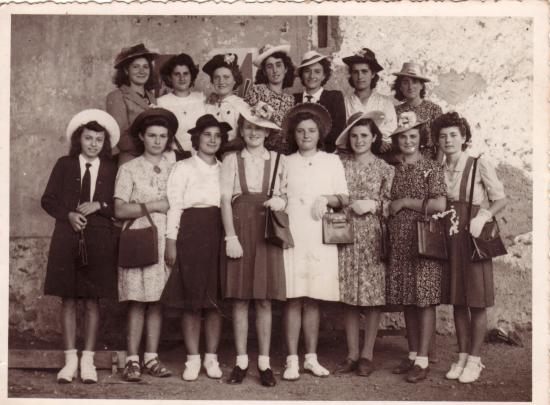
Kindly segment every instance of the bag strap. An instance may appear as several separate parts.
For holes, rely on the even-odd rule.
[[[142,216],[146,216],[151,225],[151,226],[156,227],[146,207],[145,203],[141,203],[138,205],[140,205]],[[137,218],[134,218],[127,222],[127,224],[123,227],[122,231],[124,231],[130,228]]]
[[[468,181],[471,169],[474,162],[474,158],[470,156],[468,156],[466,161],[462,175],[459,192],[458,200],[461,201],[467,201],[467,189]]]
[[[473,201],[473,197],[475,181],[475,177],[477,166],[477,162],[479,158],[473,158],[473,163],[470,188],[469,199],[467,212],[468,224],[467,230],[470,231],[471,214]]]
[[[185,152],[182,147],[179,141],[178,140],[174,134],[174,138],[173,140],[177,148],[180,153],[184,154]]]
[[[242,193],[245,194],[249,194],[249,191],[246,179],[244,167],[244,159],[242,156],[242,151],[238,151],[240,152],[236,152],[237,166],[237,172],[241,189]]]
[[[277,152],[277,154],[274,167],[272,179],[268,195],[268,199],[272,197],[273,196],[274,186],[275,184],[278,167],[279,162],[281,153],[279,152]]]

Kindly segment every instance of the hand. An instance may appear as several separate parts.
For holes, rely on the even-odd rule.
[[[150,208],[150,212],[157,212],[165,214],[168,210],[169,208],[169,204],[167,199],[165,198],[166,199],[156,201],[152,203],[148,204]]]
[[[470,222],[470,234],[475,238],[479,237],[485,223],[489,221],[492,217],[492,213],[485,209],[480,209],[477,214]]]
[[[266,201],[262,204],[266,207],[268,207],[273,211],[279,211],[284,210],[285,206],[286,208],[286,203],[284,199],[280,197],[276,196],[275,196],[270,199]]]
[[[320,220],[327,211],[327,206],[328,202],[327,198],[323,196],[318,196],[313,203],[312,208],[312,216],[314,220]]]
[[[235,259],[239,258],[243,256],[243,250],[237,236],[233,236],[235,237],[230,237],[226,242],[226,255],[231,258]]]
[[[391,202],[390,205],[390,215],[396,215],[401,209],[406,208],[407,208],[407,199],[405,198],[401,198],[403,199],[398,199]]]
[[[177,254],[176,241],[176,240],[168,238],[166,239],[165,254],[165,261],[168,266],[173,267],[175,263]]]
[[[79,232],[85,228],[87,222],[86,218],[83,214],[76,212],[70,212],[68,215],[68,219],[71,226],[75,232]]]
[[[350,208],[358,215],[363,215],[370,212],[371,213],[375,213],[377,204],[376,201],[372,200],[368,199],[370,200],[355,200],[351,205],[350,203]]]
[[[96,201],[92,201],[94,202],[88,202],[80,204],[77,208],[77,212],[85,216],[87,216],[97,211],[101,208],[100,202]]]
[[[392,144],[388,142],[382,141],[382,142],[379,149],[381,154],[389,151],[392,149]]]

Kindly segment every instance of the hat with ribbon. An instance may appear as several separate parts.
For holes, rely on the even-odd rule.
[[[151,59],[153,59],[158,56],[158,53],[153,52],[149,50],[145,47],[143,43],[142,43],[129,47],[123,48],[117,56],[115,60],[114,67],[117,68],[122,64],[127,61],[139,57],[145,57]]]
[[[423,74],[421,66],[419,64],[412,62],[403,63],[401,71],[399,72],[392,73],[393,75],[398,76],[409,77],[417,79],[424,82],[428,82],[431,80]]]
[[[249,104],[243,103],[238,105],[237,110],[244,119],[249,122],[257,126],[269,129],[277,130],[281,130],[281,128],[271,121],[262,117],[255,113],[253,108],[248,105]]]
[[[225,54],[216,54],[203,66],[202,70],[211,77],[216,69],[223,67],[227,68],[231,70],[239,70],[238,60],[238,56],[234,53],[227,53]]]
[[[153,117],[159,117],[164,118],[167,124],[168,128],[169,134],[173,135],[176,133],[178,126],[178,122],[176,116],[170,111],[164,108],[157,107],[153,108],[147,109],[142,112],[135,118],[130,127],[130,134],[135,137],[138,137],[139,133],[144,130],[143,126],[143,122],[146,118]]]
[[[118,124],[114,118],[108,113],[99,109],[86,109],[76,114],[70,121],[66,130],[66,136],[69,141],[76,130],[80,127],[94,121],[103,127],[109,133],[111,146],[112,147],[116,146],[120,138],[120,129]]]
[[[368,48],[365,47],[355,52],[353,55],[342,58],[344,63],[350,66],[357,63],[367,63],[376,74],[378,72],[384,69],[377,61],[374,52]]]
[[[314,50],[309,50],[311,51],[307,51],[302,57],[302,60],[298,68],[302,68],[316,63],[322,60],[323,59],[329,59],[329,57],[321,54],[318,52]]]
[[[398,119],[398,125],[394,132],[390,135],[393,136],[402,133],[410,129],[415,128],[427,122],[425,121],[419,121],[415,112],[413,111],[406,111],[399,114]]]
[[[198,135],[205,129],[211,127],[218,127],[221,131],[225,133],[229,132],[233,128],[227,123],[222,121],[218,121],[213,115],[209,114],[205,114],[198,118],[196,122],[195,127],[188,130],[187,132],[194,136]]]
[[[355,125],[359,121],[363,119],[369,119],[373,121],[377,128],[379,129],[385,118],[385,114],[381,111],[370,111],[368,112],[358,112],[352,115],[347,121],[347,125],[338,137],[335,142],[336,147],[345,148],[347,147],[349,132]]]
[[[266,44],[259,50],[258,54],[254,56],[253,61],[254,66],[260,67],[263,60],[267,58],[277,52],[282,52],[289,56],[290,48],[291,48],[290,44],[282,44],[277,46],[273,46],[269,44]]]
[[[326,136],[330,131],[332,127],[332,120],[329,111],[324,107],[320,104],[316,103],[301,103],[296,105],[287,112],[284,119],[282,124],[282,128],[283,134],[288,135],[288,132],[290,120],[294,118],[294,116],[300,113],[307,112],[311,113],[315,115],[320,119],[322,123],[324,128],[324,132],[321,136]]]

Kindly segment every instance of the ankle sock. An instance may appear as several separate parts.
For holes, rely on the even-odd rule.
[[[466,364],[469,356],[468,357],[468,353],[459,353],[459,356],[457,364],[460,367],[465,367]]]
[[[200,365],[200,354],[196,354],[192,355],[187,355],[187,362],[192,363],[197,363],[197,361]]]
[[[270,356],[260,355],[258,357],[258,366],[259,370],[264,371],[269,368],[270,368]]]
[[[126,362],[131,361],[135,361],[139,363],[139,355],[135,354],[137,355],[130,355],[126,357]]]
[[[144,355],[144,364],[146,364],[151,360],[152,360],[159,356],[158,355],[157,353],[153,353],[145,352]]]
[[[469,355],[467,359],[467,361],[468,363],[479,364],[481,363],[481,358],[478,356],[473,356]]]
[[[247,353],[243,355],[237,355],[236,358],[236,366],[238,366],[243,370],[247,369],[249,361]]]
[[[427,368],[429,363],[428,357],[426,356],[416,356],[416,359],[413,361],[415,362],[414,364],[419,366],[423,369]]]
[[[91,364],[95,363],[94,362],[94,356],[95,352],[93,351],[89,351],[83,350],[82,352],[81,359],[81,363],[85,363],[87,362]]]
[[[214,361],[217,362],[217,354],[213,353],[205,353],[204,361],[203,365],[204,363],[206,365]]]
[[[417,356],[417,352],[409,352],[408,357],[409,360],[413,361],[415,360]]]

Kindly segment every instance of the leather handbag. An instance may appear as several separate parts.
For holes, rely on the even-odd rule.
[[[273,211],[268,207],[266,207],[265,240],[269,243],[284,249],[294,246],[294,242],[290,231],[288,214],[284,211]],[[268,199],[272,197],[280,158],[280,153],[277,153],[274,168],[273,175],[268,195]]]
[[[387,223],[383,215],[383,204],[381,199],[380,204],[380,212],[378,216],[380,229],[380,260],[386,263],[389,259],[390,246],[389,233]]]
[[[130,220],[123,228],[120,234],[118,260],[118,266],[125,268],[141,268],[158,263],[159,259],[158,254],[158,231],[144,203],[140,205],[143,216],[146,216],[152,226],[139,229],[130,229],[131,225],[134,223],[135,219]]]
[[[429,259],[444,260],[448,260],[447,242],[445,229],[444,225],[441,221],[430,216],[428,216],[427,209],[428,198],[425,198],[423,202],[422,209],[424,215],[421,220],[417,221],[418,251],[418,256]]]
[[[88,263],[87,247],[84,235],[84,232],[81,230],[79,234],[78,250],[77,265],[78,268],[83,268],[87,267]]]
[[[326,244],[349,244],[354,243],[354,231],[352,221],[345,212],[341,211],[339,212],[328,212],[323,215],[322,219],[323,243]]]
[[[475,238],[470,235],[472,249],[471,254],[470,261],[475,262],[489,259],[507,254],[507,251],[501,238],[498,223],[495,217],[493,216],[491,221],[485,223],[479,236],[480,237]],[[471,183],[468,210],[468,227],[467,231],[469,232],[473,199],[473,193],[475,182],[475,177],[478,158],[475,158],[472,169]]]

